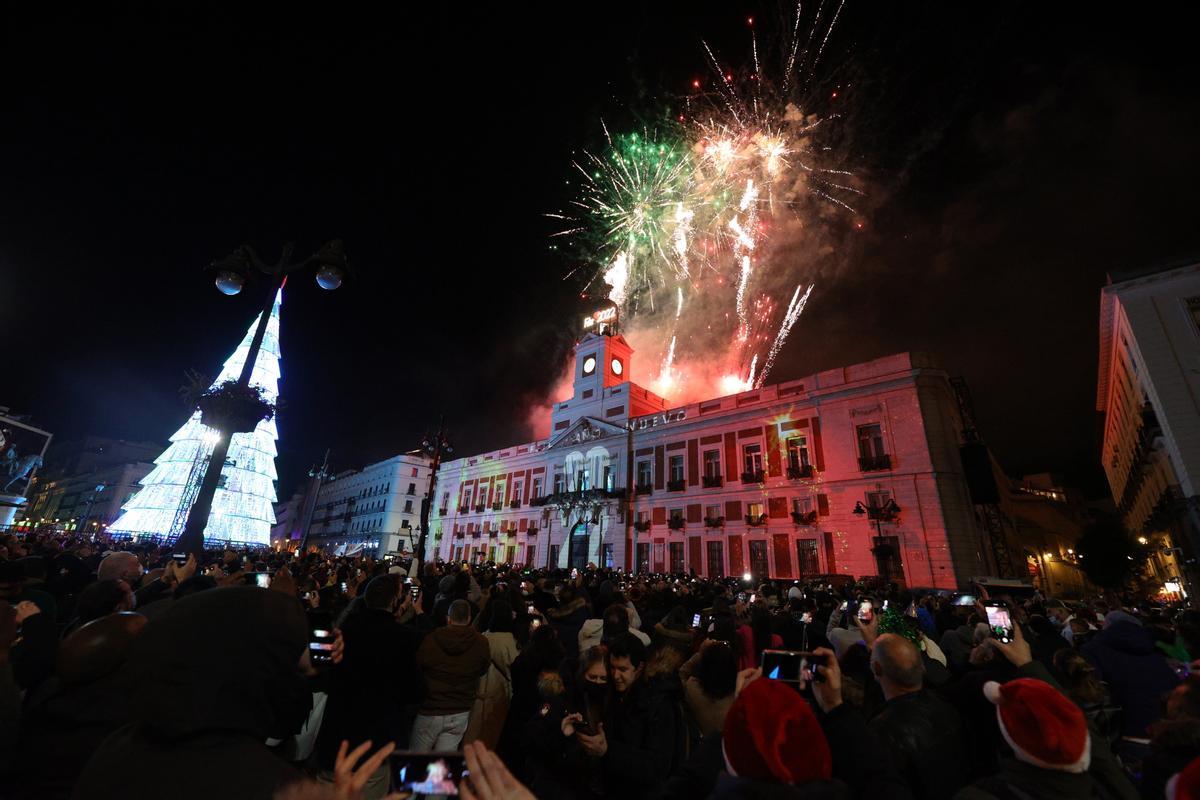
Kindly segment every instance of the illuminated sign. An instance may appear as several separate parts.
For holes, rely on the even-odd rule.
[[[591,330],[595,329],[599,332],[603,332],[605,327],[614,328],[618,318],[618,310],[616,306],[611,306],[596,311],[583,319],[583,326],[584,330]]]
[[[633,420],[627,421],[627,429],[632,430],[639,431],[679,421],[686,420],[686,410],[678,410],[670,412],[643,417]]]

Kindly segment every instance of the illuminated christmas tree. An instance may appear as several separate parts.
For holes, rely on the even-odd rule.
[[[274,418],[261,420],[252,433],[234,433],[205,531],[205,542],[270,545],[270,530],[275,521],[273,505],[277,498],[275,487],[277,476],[275,466],[277,431]],[[204,473],[203,465],[209,460],[218,432],[202,424],[199,409],[170,439],[171,444],[155,461],[156,467],[140,482],[141,488],[123,507],[121,516],[109,528],[109,532],[123,535],[144,534],[173,537],[180,533]],[[263,399],[274,405],[277,400],[280,374],[279,315],[283,290],[279,290],[249,384],[260,389]],[[257,323],[256,319],[233,354],[228,358],[210,390],[237,379],[245,363]]]

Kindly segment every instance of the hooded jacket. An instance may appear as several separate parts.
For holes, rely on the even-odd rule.
[[[304,613],[297,599],[269,589],[241,586],[204,591],[177,601],[169,615],[148,624],[132,648],[128,670],[135,687],[131,704],[133,722],[112,733],[93,754],[74,789],[74,798],[120,797],[124,800],[159,800],[165,791],[175,800],[208,800],[213,797],[270,798],[278,788],[300,777],[294,768],[268,750],[263,741],[292,734],[303,724],[311,707],[311,692],[298,667],[308,639]]]
[[[1114,619],[1089,642],[1081,647],[1081,652],[1097,669],[1097,678],[1109,684],[1114,703],[1122,707],[1124,714],[1123,735],[1136,738],[1148,738],[1147,727],[1160,717],[1160,698],[1171,691],[1180,681],[1159,651],[1155,648],[1153,636],[1138,623],[1124,619]]]
[[[425,698],[420,708],[420,714],[428,716],[437,716],[469,712],[474,702],[480,677],[486,673],[491,663],[490,650],[486,639],[470,625],[450,625],[437,629],[425,637],[417,652],[417,662],[425,680]]]

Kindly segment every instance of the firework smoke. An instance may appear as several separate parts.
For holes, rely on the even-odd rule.
[[[569,223],[559,234],[581,243],[595,275],[586,292],[606,296],[621,307],[624,335],[641,355],[641,381],[674,403],[761,387],[813,292],[815,265],[832,254],[824,230],[848,212],[861,191],[853,174],[844,168],[827,132],[837,124],[836,115],[820,116],[813,90],[815,69],[825,53],[845,0],[822,2],[811,19],[804,19],[798,4],[781,41],[764,49],[751,31],[752,66],[741,75],[724,66],[707,42],[702,49],[715,77],[706,83],[696,80],[677,121],[635,133],[613,135],[605,128],[606,151],[586,154],[573,165],[584,180],[572,207],[556,216]],[[791,295],[786,306],[776,300]]]

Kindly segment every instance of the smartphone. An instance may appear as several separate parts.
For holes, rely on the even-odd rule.
[[[954,605],[959,606],[973,606],[977,600],[976,596],[969,594],[963,594],[954,601]]]
[[[763,650],[761,654],[761,665],[763,677],[784,682],[799,683],[802,678],[802,669],[804,665],[804,653],[797,651],[773,650]]]
[[[536,616],[536,607],[532,604],[527,604],[527,614],[530,616]]]
[[[258,586],[260,588],[269,588],[270,578],[269,573],[263,572],[251,572],[244,575],[245,584]]]
[[[1009,609],[1001,605],[988,603],[985,608],[989,627],[993,637],[1003,643],[1012,643],[1014,632]]]
[[[340,583],[340,588],[343,593],[347,592],[348,591],[347,582],[344,581]]]
[[[408,752],[395,753],[391,757],[394,777],[394,788],[420,796],[459,796],[461,783],[467,775],[464,758],[461,752]]]
[[[332,652],[335,638],[332,626],[332,618],[328,613],[310,612],[308,616],[309,624],[309,648],[310,660],[314,667],[329,666],[332,662]]]
[[[751,594],[749,598],[749,602],[750,604],[754,604],[757,600],[757,594]]]
[[[417,602],[420,596],[421,590],[419,586],[412,586],[410,595],[413,603]]]
[[[576,568],[572,568],[570,575],[573,580],[577,578],[578,576],[578,571]]]
[[[188,554],[184,553],[176,553],[172,555],[173,560],[177,562],[180,566],[186,563],[188,558]]]
[[[701,614],[697,613],[693,615],[692,624],[692,628],[697,629],[701,626]]]
[[[869,600],[863,600],[860,605],[858,611],[858,617],[860,620],[869,622],[873,617],[873,603]]]
[[[801,617],[801,621],[805,624],[811,624],[813,620],[812,612],[804,612]]]
[[[889,600],[884,599],[882,607],[884,611],[888,610],[889,606]]]
[[[747,594],[744,592],[742,592],[737,594],[737,601],[744,604],[747,600]]]

